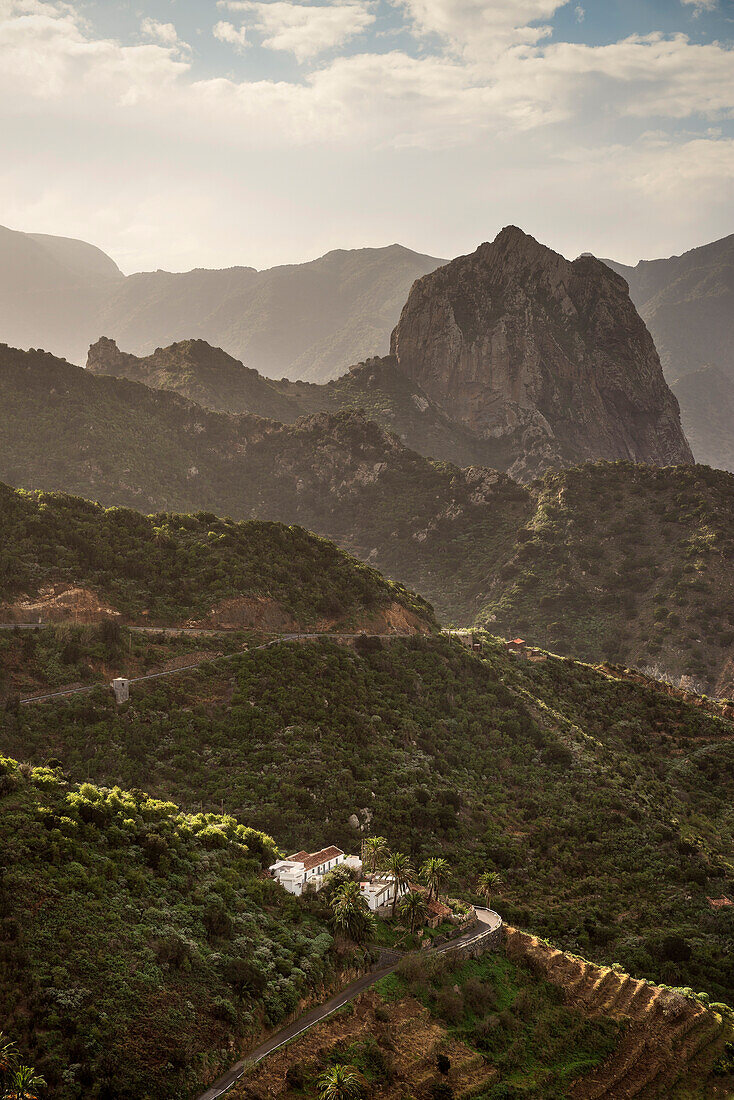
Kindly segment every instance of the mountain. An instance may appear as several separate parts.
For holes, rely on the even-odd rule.
[[[681,428],[677,402],[666,385],[652,339],[631,302],[624,281],[596,258],[584,256],[570,262],[513,226],[504,228],[491,244],[483,244],[472,254],[455,260],[418,281],[412,289],[391,340],[391,351],[401,369],[453,418],[483,437],[519,435],[518,455],[540,453],[546,465],[568,465],[591,458],[624,459],[661,465],[691,462],[693,458]]]
[[[130,704],[117,707],[108,689],[5,711],[1,741],[5,754],[37,764],[60,763],[69,780],[139,790],[194,814],[225,806],[230,818],[273,837],[281,850],[314,850],[328,843],[355,852],[367,830],[410,856],[415,865],[438,853],[451,864],[451,896],[470,897],[481,871],[499,870],[503,881],[494,903],[506,922],[528,928],[572,952],[653,980],[705,991],[718,1002],[734,995],[734,958],[730,952],[731,912],[712,909],[707,898],[731,897],[733,880],[731,812],[734,789],[734,709],[613,669],[601,669],[544,653],[523,660],[486,635],[481,655],[443,635],[357,639],[355,644],[281,642],[177,675],[132,684]],[[64,627],[63,641],[81,663],[100,643],[87,627]],[[89,833],[55,821],[38,827],[67,853],[54,828],[84,844]],[[117,649],[106,654],[110,674],[127,658],[128,638],[123,630]],[[12,636],[4,642],[0,663],[4,667],[29,640]],[[186,887],[187,871],[172,860],[159,871]],[[49,653],[48,628],[36,636],[36,653]],[[13,890],[17,906],[25,906],[22,889]],[[127,851],[124,833],[114,851]],[[135,877],[137,860],[124,877]]]
[[[607,260],[603,261],[628,280],[631,298],[651,331],[667,378],[672,380],[704,366],[718,366],[728,377],[734,377],[734,233],[722,239],[667,259],[641,260],[633,267]]]
[[[649,328],[659,352],[665,374],[680,403],[682,423],[697,460],[734,471],[734,426],[732,389],[734,379],[734,234],[678,256],[641,262],[632,267],[609,261],[604,261],[628,281],[631,297]]]
[[[235,1043],[252,1044],[266,1028],[289,1016],[305,998],[316,998],[351,965],[350,953],[336,952],[327,926],[262,874],[277,852],[273,841],[227,814],[187,813],[140,790],[69,783],[53,761],[35,767],[0,755],[0,834],[3,874],[0,883],[0,1009],[4,1029],[28,1052],[49,1085],[48,1095],[61,1100],[94,1095],[136,1100],[146,1097],[175,1100],[194,1096],[231,1062]]]
[[[333,251],[313,261],[260,271],[247,267],[174,273],[157,270],[124,277],[108,256],[83,242],[0,229],[0,340],[21,347],[40,347],[81,363],[91,342],[102,332],[112,332],[123,345],[143,355],[160,346],[195,337],[220,346],[266,375],[324,381],[340,373],[345,365],[388,351],[389,337],[413,281],[444,262],[400,246]]]
[[[115,341],[104,336],[89,348],[86,368],[95,375],[108,375],[139,381],[153,388],[173,391],[211,410],[238,414],[249,413],[293,424],[300,416],[359,409],[384,428],[396,434],[404,444],[423,455],[464,466],[480,464],[502,469],[513,463],[517,455],[500,440],[484,440],[450,417],[401,371],[393,357],[375,357],[354,366],[338,378],[322,384],[266,378],[223,351],[200,340],[185,340],[141,358],[119,350]]]
[[[112,260],[97,248],[82,241],[44,235],[17,232],[0,226],[0,338],[20,346],[47,346],[66,351],[79,346],[79,337],[89,318],[95,316],[103,301],[115,285],[123,281],[122,274]]]
[[[424,456],[465,465],[491,465],[527,482],[550,467],[573,465],[585,459],[628,459],[660,465],[693,461],[681,429],[677,404],[665,382],[652,341],[629,298],[625,282],[592,256],[571,263],[514,227],[506,227],[495,240],[425,276],[414,285],[392,337],[391,355],[359,364],[338,379],[321,386],[267,380],[204,341],[184,341],[141,358],[122,353],[111,339],[103,338],[91,347],[86,365],[96,373],[120,375],[160,388],[170,388],[208,407],[225,412],[249,412],[293,422],[299,414],[359,407]]]
[[[116,617],[119,621],[171,625],[199,622],[204,625],[269,626],[270,630],[328,629],[332,626],[386,630],[399,624],[405,631],[434,629],[433,613],[425,602],[383,579],[377,571],[355,560],[329,542],[299,528],[255,521],[239,523],[202,512],[194,516],[161,513],[146,517],[127,509],[100,507],[82,499],[59,494],[18,492],[0,484],[0,618],[2,622]]]
[[[69,492],[114,505],[149,511],[197,512],[201,508],[239,519],[271,519],[316,531],[431,601],[443,622],[469,624],[478,618],[502,634],[516,635],[594,660],[615,659],[694,679],[698,685],[721,694],[734,694],[732,561],[734,557],[734,476],[699,466],[656,467],[624,463],[594,463],[548,475],[526,487],[493,470],[431,461],[404,446],[397,437],[355,411],[307,416],[288,426],[249,415],[234,416],[208,411],[174,394],[113,377],[98,377],[44,353],[26,353],[0,347],[0,480],[18,486]]]

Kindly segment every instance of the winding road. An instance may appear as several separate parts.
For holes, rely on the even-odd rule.
[[[295,1021],[271,1036],[242,1059],[236,1063],[207,1090],[199,1096],[196,1100],[216,1100],[227,1092],[243,1075],[247,1067],[257,1063],[356,998],[360,994],[397,968],[399,959],[359,978],[329,1000],[305,1013]],[[503,925],[498,913],[488,909],[475,907],[476,916],[481,926],[479,930],[475,927],[464,934],[436,948],[429,949],[425,954],[445,954],[460,948],[479,943]]]
[[[325,638],[338,642],[369,637],[384,640],[392,640],[414,636],[395,633],[387,634],[341,633],[327,632],[295,633],[277,634],[267,642],[255,647],[239,650],[233,653],[211,656],[194,663],[158,672],[136,677],[128,678],[131,685],[197,669],[201,665],[221,661],[231,660],[244,654],[257,651],[282,642],[299,642]],[[21,704],[35,703],[85,693],[89,693],[99,687],[109,687],[107,683],[99,682],[94,684],[81,686],[27,697],[20,699]],[[139,633],[190,634],[217,635],[232,633],[231,631],[172,627],[127,627],[131,631]],[[0,630],[40,630],[39,624],[19,624],[0,624]]]

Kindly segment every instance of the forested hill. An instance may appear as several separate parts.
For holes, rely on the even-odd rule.
[[[734,578],[734,476],[700,466],[654,468],[628,463],[595,463],[551,474],[526,487],[491,469],[435,463],[406,448],[397,437],[355,411],[311,416],[286,425],[252,416],[232,416],[208,411],[171,393],[110,377],[97,377],[43,353],[24,353],[0,347],[0,397],[6,414],[0,423],[0,479],[17,486],[69,491],[108,504],[145,510],[198,511],[298,524],[323,535],[432,602],[443,623],[468,624],[480,617],[494,632],[517,635],[590,660],[613,659],[693,677],[699,686],[725,694],[734,694]]]
[[[27,706],[5,716],[2,745],[12,756],[36,762],[58,760],[71,778],[145,789],[190,809],[224,807],[239,820],[274,836],[281,849],[314,849],[330,842],[354,852],[365,834],[381,835],[417,863],[438,852],[450,861],[455,896],[469,896],[480,872],[497,869],[505,880],[495,904],[506,920],[553,939],[558,945],[652,979],[706,991],[717,1001],[734,997],[734,962],[728,949],[732,931],[732,909],[713,910],[707,899],[733,895],[731,799],[734,795],[734,707],[696,706],[666,686],[554,657],[532,661],[508,655],[502,645],[487,638],[482,655],[472,654],[457,641],[439,636],[391,640],[358,639],[354,648],[323,642],[298,645],[285,642],[171,678],[135,685],[130,704],[118,708],[106,690],[55,703]],[[83,628],[64,628],[64,642],[82,662],[90,639]],[[126,645],[108,661],[125,660]],[[37,654],[51,647],[39,636]],[[26,646],[22,636],[5,645]]]
[[[49,1098],[113,1097],[117,1100],[178,1100],[194,1096],[231,1063],[236,1043],[248,1048],[262,1031],[292,1014],[304,997],[320,996],[325,983],[338,981],[349,957],[339,959],[326,924],[261,874],[277,852],[273,841],[227,815],[181,812],[174,804],[119,787],[69,784],[58,769],[16,763],[0,754],[0,845],[3,871],[0,887],[0,1011],[5,1033],[12,1035],[47,1081]]]
[[[126,508],[104,508],[82,499],[61,494],[16,491],[0,483],[0,617],[5,621],[76,621],[111,616],[127,621],[166,625],[185,622],[288,630],[300,627],[367,627],[377,633],[394,628],[407,632],[436,628],[432,610],[427,603],[325,540],[298,528],[270,522],[221,520],[212,513],[160,513],[147,517]]]

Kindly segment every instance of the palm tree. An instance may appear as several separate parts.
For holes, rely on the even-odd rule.
[[[3,1032],[0,1032],[0,1075],[4,1075],[10,1072],[11,1067],[18,1061],[18,1055],[16,1045],[13,1041],[7,1039]]]
[[[394,894],[392,910],[392,916],[394,920],[398,900],[404,886],[408,884],[410,878],[414,873],[408,856],[400,852],[391,852],[385,863],[385,869],[388,874],[392,876],[394,883]]]
[[[369,867],[372,873],[375,873],[380,862],[388,855],[389,851],[388,845],[386,839],[380,836],[366,838],[363,843],[363,851],[364,861]]]
[[[348,881],[339,886],[332,901],[333,923],[356,942],[362,942],[373,928],[374,919],[367,902],[360,892],[359,884],[353,881]]]
[[[480,895],[486,899],[489,908],[491,902],[492,895],[502,883],[502,877],[497,871],[486,871],[479,877],[477,889]]]
[[[420,869],[420,878],[428,888],[428,903],[434,896],[438,898],[440,889],[451,876],[451,869],[447,860],[440,857],[429,857],[422,865]]]
[[[44,1078],[36,1074],[33,1068],[26,1066],[20,1066],[14,1072],[3,1094],[3,1100],[38,1100],[37,1089],[46,1085]]]
[[[417,892],[410,892],[403,897],[400,902],[400,911],[403,916],[409,919],[410,923],[410,930],[413,934],[418,923],[423,923],[428,913],[428,904],[424,896]]]
[[[366,1079],[352,1066],[337,1064],[322,1072],[317,1081],[317,1091],[321,1100],[358,1100],[364,1095]]]

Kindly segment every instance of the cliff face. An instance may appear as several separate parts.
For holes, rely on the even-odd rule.
[[[658,465],[692,463],[692,455],[681,427],[678,403],[665,382],[653,340],[631,302],[626,282],[595,257],[582,256],[572,263],[514,227],[506,227],[492,242],[420,279],[413,288],[392,337],[391,350],[403,370],[452,416],[483,437],[517,437],[518,465],[509,472],[522,475],[526,467],[572,463],[585,459],[622,459]]]

